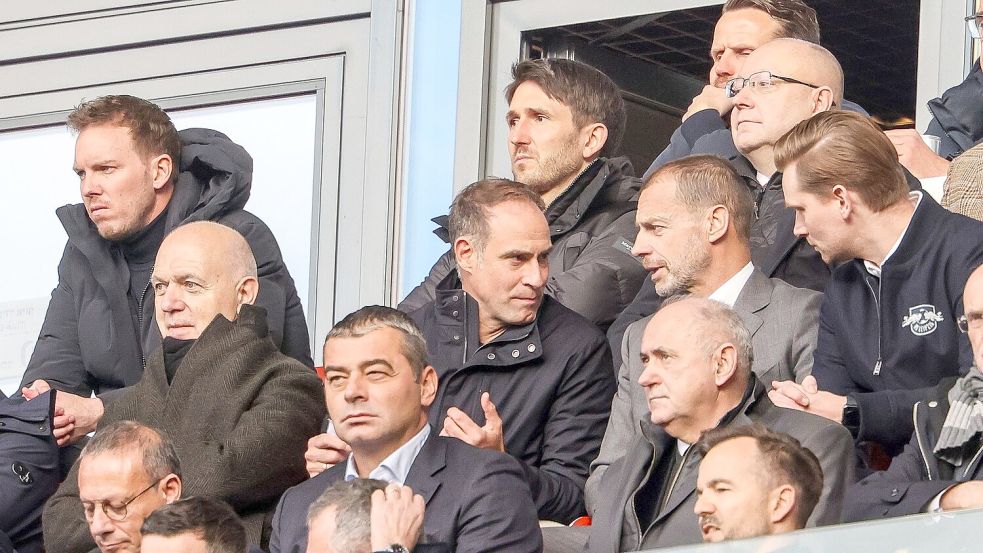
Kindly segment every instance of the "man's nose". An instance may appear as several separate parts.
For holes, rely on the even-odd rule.
[[[650,364],[642,362],[646,366],[638,378],[638,383],[644,387],[656,385],[660,383],[661,381],[657,374],[657,371]]]
[[[111,533],[115,528],[115,524],[105,513],[101,506],[97,505],[94,510],[91,522],[89,524],[91,534],[94,536]]]
[[[179,285],[173,283],[168,285],[163,294],[155,300],[164,312],[169,312],[180,311],[185,307]]]
[[[349,375],[349,376],[345,390],[345,400],[350,403],[366,399],[366,391],[364,379],[360,375],[353,373]]]
[[[697,494],[697,500],[694,506],[694,513],[697,515],[704,515],[712,513],[713,508],[711,503],[706,499],[706,494]]]
[[[719,85],[721,81],[725,82],[735,76],[740,69],[742,58],[734,52],[730,50],[725,50],[722,54],[719,60],[716,61],[712,69],[716,76],[714,83]]]
[[[548,278],[548,265],[545,261],[532,260],[527,266],[525,271],[523,280],[526,285],[536,289],[540,289],[544,287]]]
[[[530,142],[529,126],[527,121],[521,118],[514,122],[509,130],[509,141],[514,144],[526,144]]]

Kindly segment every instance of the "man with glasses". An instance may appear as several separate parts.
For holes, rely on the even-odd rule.
[[[902,454],[895,458],[888,470],[872,474],[851,489],[844,507],[844,520],[853,521],[898,516],[922,512],[936,512],[967,508],[983,507],[983,442],[983,374],[979,368],[983,363],[983,268],[977,268],[969,277],[963,293],[964,315],[957,319],[960,331],[968,335],[973,354],[973,365],[965,376],[944,379],[927,398],[914,405],[914,420],[916,428]]]
[[[182,495],[182,480],[180,462],[173,444],[156,430],[133,421],[121,421],[100,429],[84,448],[79,460],[78,477],[79,499],[92,540],[102,553],[139,553],[142,539],[140,528],[146,518],[159,507],[177,501]],[[45,544],[48,552],[67,551],[88,551],[88,547],[74,548],[67,544],[49,540]],[[45,524],[53,522],[46,519]]]

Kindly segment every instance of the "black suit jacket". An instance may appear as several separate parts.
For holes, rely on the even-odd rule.
[[[427,549],[453,552],[492,552],[537,553],[542,552],[542,538],[530,492],[518,462],[506,454],[475,448],[455,438],[442,437],[432,433],[425,442],[411,467],[404,483],[425,499],[424,536],[422,542],[436,546]],[[347,465],[343,462],[288,490],[281,499],[274,514],[270,553],[305,553],[307,545],[306,517],[310,506],[331,484],[344,479]]]

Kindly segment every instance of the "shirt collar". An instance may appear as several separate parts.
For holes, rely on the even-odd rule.
[[[709,299],[723,303],[732,308],[736,302],[739,295],[752,275],[754,267],[750,261],[740,271],[735,274],[710,295]]]
[[[397,483],[403,485],[413,463],[431,432],[430,425],[427,424],[412,438],[388,456],[375,469],[370,472],[369,477],[391,483]],[[345,476],[345,480],[348,481],[359,478],[355,465],[354,454],[348,457]]]
[[[911,222],[915,218],[913,213],[906,226],[894,244],[880,264],[876,264],[866,260],[862,261],[868,273],[875,277],[880,278],[881,272],[881,268],[898,249],[906,234]],[[909,199],[913,204],[916,211],[923,197],[921,191],[913,191],[909,193]]]

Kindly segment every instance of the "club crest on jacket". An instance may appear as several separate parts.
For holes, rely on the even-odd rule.
[[[902,324],[902,328],[910,327],[911,332],[917,336],[924,336],[930,334],[936,330],[939,322],[943,322],[944,318],[941,311],[936,311],[935,306],[928,304],[922,304],[909,308],[909,315],[903,317]]]

